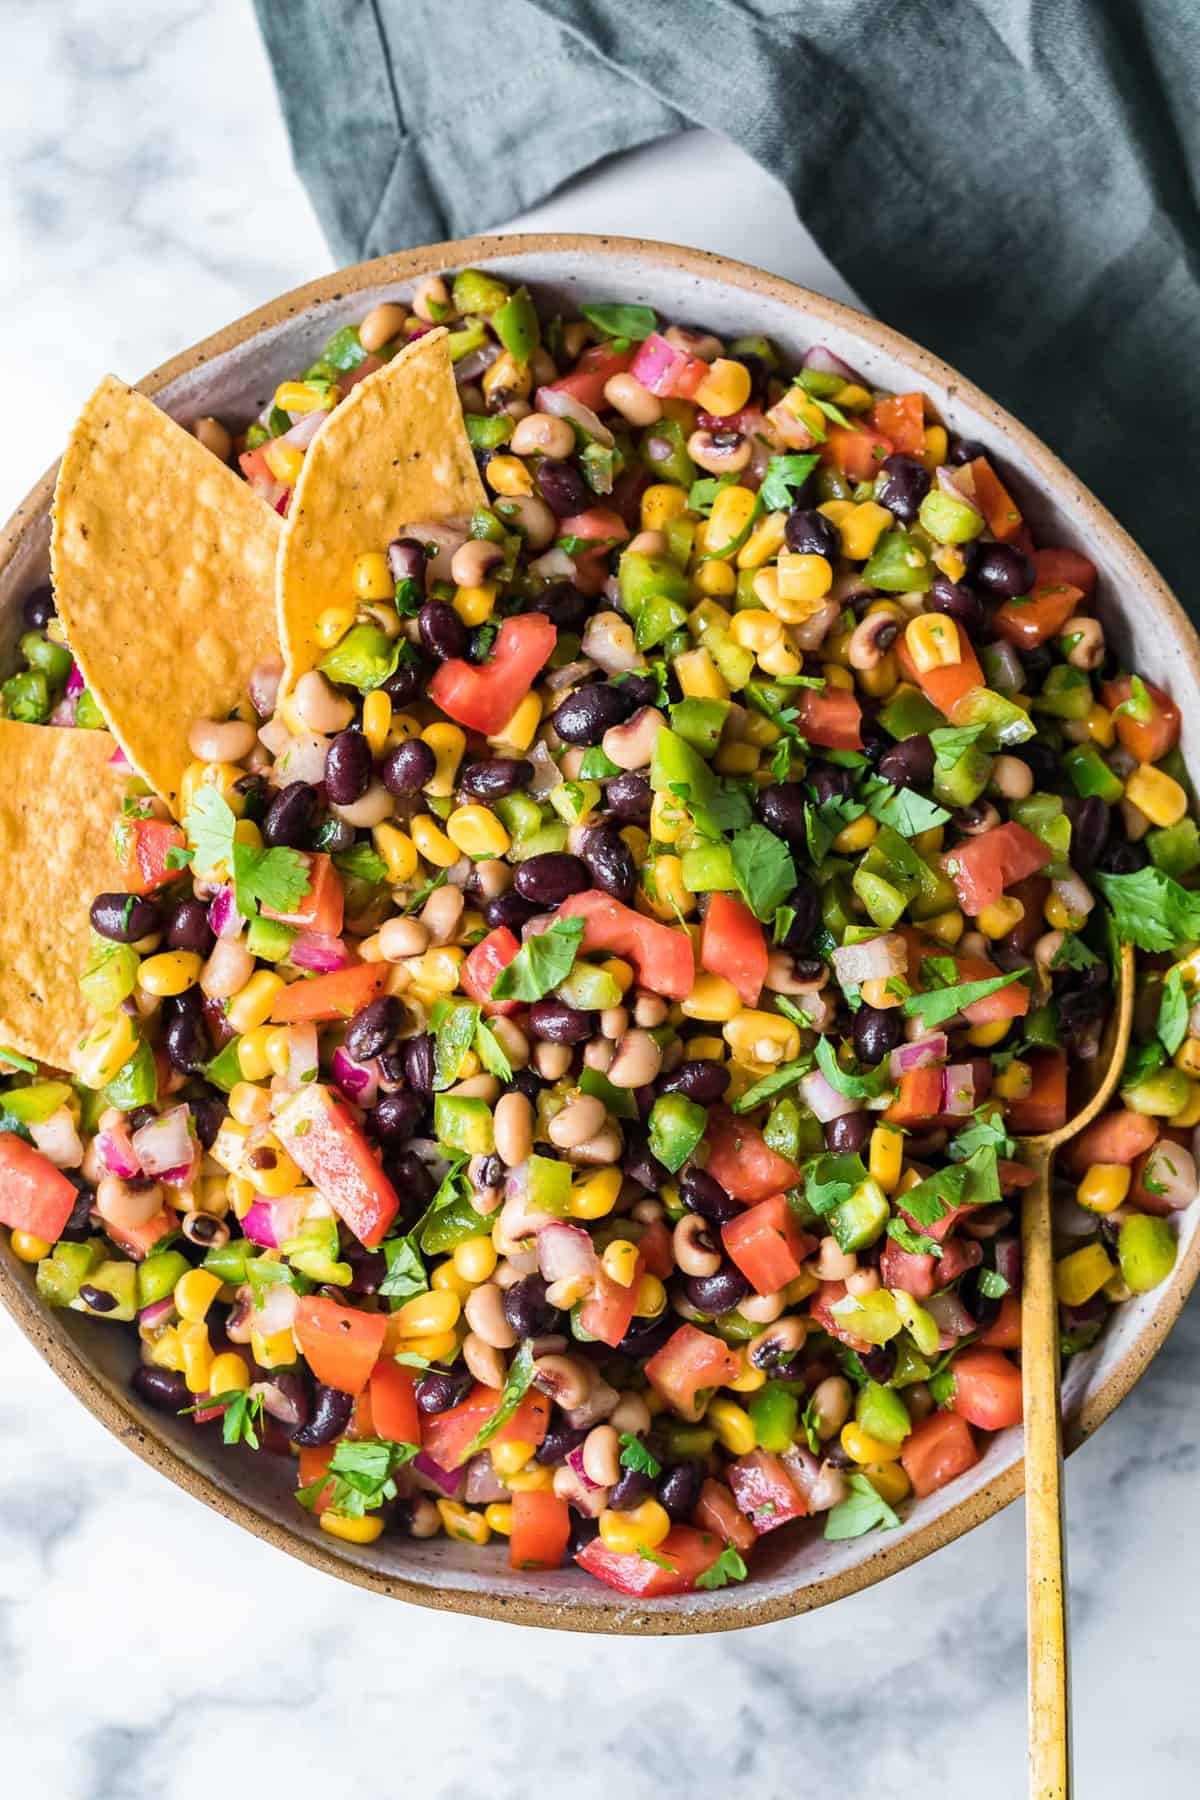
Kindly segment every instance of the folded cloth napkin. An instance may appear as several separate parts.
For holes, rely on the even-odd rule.
[[[878,315],[959,366],[1047,439],[1128,525],[1200,618],[1187,552],[1196,528],[1183,492],[1187,436],[1200,416],[1200,110],[1200,22],[1194,0],[703,0],[486,0],[255,0],[299,169],[336,255],[347,261],[484,228],[531,206],[598,159],[692,124],[725,133],[783,181],[824,252]]]

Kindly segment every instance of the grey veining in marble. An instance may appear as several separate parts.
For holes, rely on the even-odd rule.
[[[733,1784],[760,1800],[805,1793],[1010,1800],[1024,1789],[1023,1544],[1019,1506],[920,1566],[821,1614],[723,1639],[621,1641],[545,1634],[414,1611],[337,1584],[245,1536],[144,1469],[83,1412],[3,1317],[0,1321],[0,1795],[10,1800],[209,1800],[219,1792],[318,1800],[365,1786],[447,1800],[523,1800],[533,1786],[587,1800],[674,1800]],[[132,376],[276,292],[328,268],[328,255],[291,167],[249,8],[236,0],[0,0],[0,339],[9,430],[0,441],[0,506],[5,512],[55,452],[79,402],[105,368]],[[1197,1664],[1200,1309],[1193,1303],[1145,1382],[1068,1470],[1080,1800],[1117,1800],[1134,1792],[1181,1800],[1198,1790]],[[845,295],[772,182],[721,141],[693,133],[607,167],[522,220],[531,227],[621,231],[702,243]]]

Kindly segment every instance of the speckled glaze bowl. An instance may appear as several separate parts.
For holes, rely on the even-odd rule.
[[[1109,635],[1145,675],[1169,688],[1184,713],[1183,749],[1200,776],[1200,644],[1179,605],[1140,548],[1045,445],[947,365],[881,324],[775,276],[702,252],[654,242],[583,236],[512,236],[437,245],[359,265],[284,295],[152,372],[138,385],[185,423],[203,412],[245,423],[263,407],[280,379],[307,365],[335,327],[358,320],[379,300],[408,296],[416,278],[474,264],[552,295],[569,308],[596,298],[648,302],[667,318],[704,324],[724,336],[765,333],[794,358],[820,340],[882,388],[927,391],[949,427],[996,450],[1036,531],[1086,550],[1099,566],[1101,606]],[[909,1505],[900,1529],[843,1543],[824,1544],[818,1525],[791,1528],[763,1541],[746,1584],[640,1605],[571,1570],[535,1575],[511,1573],[502,1544],[482,1552],[443,1538],[420,1542],[385,1537],[371,1548],[337,1544],[293,1503],[294,1469],[284,1458],[224,1448],[218,1437],[144,1408],[128,1390],[132,1339],[72,1312],[48,1312],[36,1298],[30,1269],[15,1262],[5,1243],[0,1259],[0,1297],[18,1325],[75,1394],[120,1440],[189,1493],[279,1548],[349,1582],[422,1605],[546,1627],[637,1634],[715,1631],[775,1620],[835,1601],[914,1562],[984,1521],[1022,1489],[1021,1436],[1015,1428],[992,1440],[978,1465],[934,1495]],[[1179,1259],[1169,1282],[1119,1308],[1100,1344],[1070,1362],[1064,1396],[1068,1445],[1073,1448],[1104,1421],[1137,1381],[1163,1342],[1200,1270],[1200,1205],[1182,1216]],[[33,488],[0,535],[0,668],[19,636],[19,601],[47,572],[53,469]]]

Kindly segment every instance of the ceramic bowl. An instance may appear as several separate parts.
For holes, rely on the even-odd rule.
[[[648,302],[667,318],[704,324],[722,335],[765,333],[793,358],[820,340],[883,389],[927,391],[949,427],[997,452],[1036,533],[1086,550],[1099,566],[1103,614],[1109,635],[1145,675],[1169,688],[1184,713],[1184,755],[1200,775],[1200,645],[1177,602],[1138,545],[1043,443],[944,363],[876,321],[776,277],[714,255],[653,242],[579,236],[512,236],[438,245],[362,264],[286,294],[152,372],[139,385],[180,421],[205,413],[244,423],[260,410],[282,378],[307,365],[336,326],[358,320],[376,301],[408,295],[415,280],[431,272],[478,265],[574,306],[592,299]],[[534,1575],[511,1573],[501,1543],[483,1552],[441,1537],[424,1543],[385,1537],[369,1548],[340,1545],[322,1533],[293,1500],[294,1468],[283,1458],[224,1448],[216,1437],[143,1408],[127,1389],[133,1343],[99,1322],[39,1305],[28,1270],[4,1246],[0,1295],[16,1322],[80,1400],[121,1440],[186,1491],[281,1549],[349,1582],[422,1605],[551,1627],[625,1633],[680,1633],[735,1628],[795,1614],[852,1593],[923,1557],[986,1519],[1021,1492],[1021,1433],[1011,1429],[992,1440],[977,1466],[934,1495],[909,1505],[899,1530],[826,1545],[817,1526],[791,1528],[763,1541],[746,1584],[642,1604],[631,1602],[572,1570]],[[1182,1216],[1179,1259],[1169,1282],[1119,1308],[1098,1347],[1070,1362],[1064,1396],[1068,1444],[1074,1448],[1114,1410],[1159,1349],[1200,1270],[1200,1205]],[[0,659],[9,658],[19,630],[19,599],[47,573],[52,470],[36,485],[0,535]]]

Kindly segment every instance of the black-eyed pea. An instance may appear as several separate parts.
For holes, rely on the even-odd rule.
[[[590,1167],[613,1165],[619,1161],[623,1150],[623,1142],[619,1127],[610,1121],[595,1136],[573,1147],[568,1153],[568,1159],[574,1164]]]
[[[673,1230],[672,1245],[675,1262],[684,1275],[704,1277],[716,1274],[721,1267],[722,1257],[705,1219],[700,1214],[687,1212],[677,1222]]]
[[[567,420],[536,410],[520,421],[515,428],[510,443],[511,452],[520,456],[538,455],[560,460],[567,458],[575,451],[575,439],[573,429]]]
[[[635,771],[649,766],[659,736],[666,728],[667,721],[657,708],[643,706],[625,723],[612,726],[603,734],[602,748],[611,761],[624,771]]]
[[[576,1411],[587,1402],[593,1386],[592,1370],[579,1359],[565,1354],[551,1354],[536,1358],[534,1365],[534,1385],[547,1394],[566,1412]]]
[[[650,1032],[641,1028],[635,1028],[625,1032],[607,1073],[614,1086],[633,1090],[655,1081],[662,1068],[662,1051]]]
[[[636,1436],[648,1430],[651,1423],[651,1414],[648,1406],[642,1395],[631,1390],[621,1391],[620,1399],[609,1418],[609,1424],[617,1434],[628,1433]]]
[[[857,1259],[854,1253],[842,1251],[835,1238],[830,1235],[821,1240],[817,1258],[817,1271],[822,1281],[843,1281],[857,1270]]]
[[[447,319],[451,305],[451,297],[445,281],[438,275],[432,275],[422,279],[415,285],[412,300],[412,309],[416,316],[427,323],[436,324]]]
[[[348,728],[354,717],[354,706],[344,695],[339,693],[319,670],[308,670],[297,680],[292,697],[292,704],[296,713],[308,731],[321,735],[329,735]]]
[[[768,1325],[780,1318],[786,1306],[786,1298],[782,1291],[766,1295],[754,1294],[739,1303],[738,1311],[753,1323]]]
[[[401,963],[406,959],[421,956],[428,947],[430,940],[429,931],[420,919],[408,917],[395,917],[384,922],[377,935],[379,952],[382,960],[392,963]]]
[[[221,721],[210,719],[198,719],[189,727],[188,742],[193,756],[206,763],[240,763],[252,750],[256,741],[256,733],[253,725],[237,719]]]
[[[525,1068],[529,1064],[530,1052],[529,1040],[522,1028],[508,1017],[495,1017],[490,1022],[493,1033],[514,1070]]]
[[[526,1161],[532,1152],[533,1140],[533,1115],[530,1103],[525,1095],[515,1089],[501,1096],[496,1105],[494,1117],[494,1136],[496,1152],[508,1167],[515,1167]]]
[[[489,1387],[502,1390],[507,1372],[505,1361],[499,1349],[489,1344],[475,1332],[469,1332],[462,1342],[462,1355],[467,1368],[474,1379]]]
[[[514,1347],[518,1337],[505,1316],[501,1288],[494,1282],[489,1280],[473,1288],[463,1303],[464,1313],[472,1332],[486,1344],[500,1350]]]
[[[613,1487],[621,1476],[619,1435],[611,1423],[594,1426],[582,1445],[582,1459],[584,1472],[589,1480],[602,1487]]]
[[[830,1376],[820,1382],[812,1394],[810,1404],[810,1416],[817,1437],[823,1441],[836,1435],[850,1416],[853,1396],[849,1382],[843,1376]]]
[[[605,1074],[611,1065],[615,1051],[615,1045],[604,1036],[590,1041],[584,1048],[583,1059],[585,1066]]]
[[[478,587],[487,580],[491,570],[504,560],[504,551],[501,545],[486,539],[468,539],[454,551],[451,561],[451,578],[458,586],[471,588]]]
[[[548,547],[558,534],[558,518],[544,500],[535,495],[518,495],[497,502],[494,509],[508,528],[519,531],[524,539],[526,550],[535,555]]]
[[[203,446],[223,462],[228,462],[233,452],[233,439],[227,428],[217,419],[211,416],[203,416],[193,421],[191,428],[192,433]]]
[[[398,303],[382,302],[370,309],[359,326],[359,340],[363,348],[370,354],[374,354],[402,332],[407,315],[405,307]]]
[[[611,376],[604,386],[604,394],[610,405],[637,429],[656,424],[662,417],[662,402],[627,371]]]
[[[630,1021],[627,1009],[620,1005],[602,1009],[600,1016],[600,1028],[603,1036],[615,1043],[621,1039],[629,1029]]]
[[[654,1029],[664,1024],[668,1018],[669,1009],[666,1002],[659,996],[639,991],[634,1004],[634,1021],[639,1028]]]

